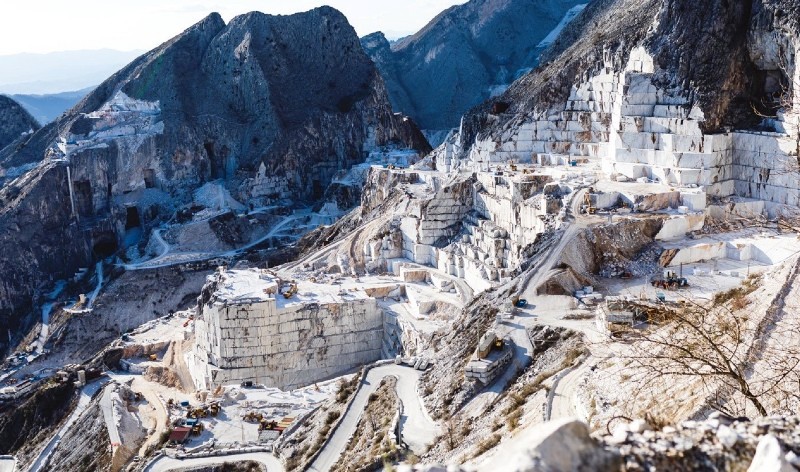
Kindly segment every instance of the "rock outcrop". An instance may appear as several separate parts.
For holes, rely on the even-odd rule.
[[[355,32],[341,13],[326,6],[308,12],[287,16],[272,16],[255,12],[235,17],[228,25],[215,13],[120,70],[57,120],[28,137],[12,149],[0,150],[0,169],[23,168],[31,170],[5,183],[0,192],[0,269],[5,275],[0,282],[0,333],[18,327],[20,316],[32,310],[49,281],[70,277],[77,269],[115,252],[128,229],[142,226],[145,230],[172,216],[179,206],[191,200],[192,191],[208,181],[221,179],[232,195],[242,201],[263,204],[280,201],[311,202],[321,198],[335,174],[363,160],[370,150],[387,143],[428,152],[427,142],[411,121],[392,112],[380,75],[361,47]]]
[[[0,95],[0,150],[16,141],[21,139],[25,133],[36,131],[40,127],[36,120],[18,103],[6,96]]]
[[[677,470],[685,471],[730,470],[754,472],[759,471],[793,471],[800,467],[800,438],[798,434],[798,418],[774,416],[751,421],[746,418],[735,419],[713,413],[711,418],[705,421],[686,421],[678,425],[654,429],[642,420],[635,420],[628,424],[618,424],[613,435],[607,435],[597,439],[590,437],[586,425],[575,419],[569,418],[536,425],[521,431],[515,436],[500,443],[495,452],[478,470],[529,471],[587,471],[594,470],[617,471],[634,471]],[[436,471],[445,469],[430,465],[415,466],[399,466],[400,471]],[[459,470],[456,466],[446,470]]]
[[[548,36],[556,27],[561,27],[588,1],[572,0],[522,1],[518,0],[473,0],[445,10],[417,33],[391,44],[380,31],[362,38],[362,44],[383,75],[394,108],[413,117],[424,130],[444,130],[458,126],[461,115],[473,106],[504,90],[506,86],[530,68],[537,65],[539,55],[552,39]]]

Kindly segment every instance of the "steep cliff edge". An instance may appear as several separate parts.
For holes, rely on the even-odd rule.
[[[254,12],[239,16],[226,25],[218,14],[211,15],[116,73],[60,118],[30,136],[13,149],[0,150],[0,169],[31,168],[27,173],[7,180],[0,191],[0,249],[5,255],[1,269],[11,275],[0,280],[0,332],[17,329],[22,316],[31,311],[50,282],[71,276],[77,269],[115,252],[122,244],[127,230],[138,227],[146,230],[171,217],[177,208],[191,201],[193,191],[210,180],[221,180],[228,191],[241,202],[263,205],[278,201],[311,202],[320,198],[336,173],[362,161],[368,152],[380,145],[391,144],[427,152],[430,147],[411,121],[393,113],[379,74],[360,46],[358,37],[343,15],[330,7],[288,16],[272,16]]]

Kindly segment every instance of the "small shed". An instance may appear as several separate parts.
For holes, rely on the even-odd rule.
[[[187,427],[177,427],[172,430],[169,437],[169,441],[181,444],[185,442],[188,439],[191,432],[191,428]]]

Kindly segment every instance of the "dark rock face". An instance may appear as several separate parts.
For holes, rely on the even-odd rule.
[[[28,444],[35,444],[53,432],[61,420],[66,417],[75,391],[74,385],[70,382],[58,384],[43,385],[29,398],[20,401],[6,414],[0,416],[0,453],[7,454],[18,450]]]
[[[0,151],[0,170],[24,165],[37,166],[26,174],[5,183],[0,192],[0,267],[7,275],[0,280],[0,333],[18,327],[20,316],[31,311],[48,282],[70,276],[74,271],[114,252],[131,224],[147,228],[172,215],[178,206],[189,201],[193,190],[209,180],[220,179],[239,200],[282,198],[310,202],[320,198],[336,172],[361,161],[374,146],[393,143],[427,152],[430,147],[414,124],[393,113],[378,71],[360,47],[359,39],[341,12],[324,7],[288,17],[251,13],[234,18],[227,26],[215,13],[154,50],[146,53],[108,79],[69,111],[16,146]]]
[[[0,95],[0,150],[20,139],[23,133],[38,130],[40,126],[32,116],[18,103],[6,96]]]
[[[391,45],[380,32],[362,38],[362,44],[383,75],[394,108],[414,118],[421,128],[432,130],[448,129],[458,126],[461,115],[471,107],[490,97],[492,87],[508,85],[526,69],[537,65],[542,48],[536,47],[560,22],[568,10],[576,5],[589,3],[585,0],[472,0],[463,5],[454,6],[439,15],[420,31]]]

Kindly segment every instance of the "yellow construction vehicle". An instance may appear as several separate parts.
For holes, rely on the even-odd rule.
[[[283,293],[284,297],[287,299],[291,298],[293,296],[297,293],[298,289],[297,285],[296,283],[292,283],[287,291]]]
[[[208,416],[208,410],[204,407],[196,407],[198,408],[190,409],[187,413],[187,417],[190,418],[204,418]]]
[[[261,419],[259,423],[259,431],[267,430],[271,430],[276,428],[278,427],[278,423],[274,420]]]
[[[150,361],[157,361],[158,359],[157,355],[155,354],[151,354],[148,356]]]
[[[247,422],[255,423],[259,423],[264,419],[262,414],[255,411],[250,411],[243,416],[243,420]]]
[[[591,197],[591,193],[592,189],[590,188],[588,192],[584,193],[584,206],[585,204],[587,214],[596,214],[596,207],[593,205]]]

